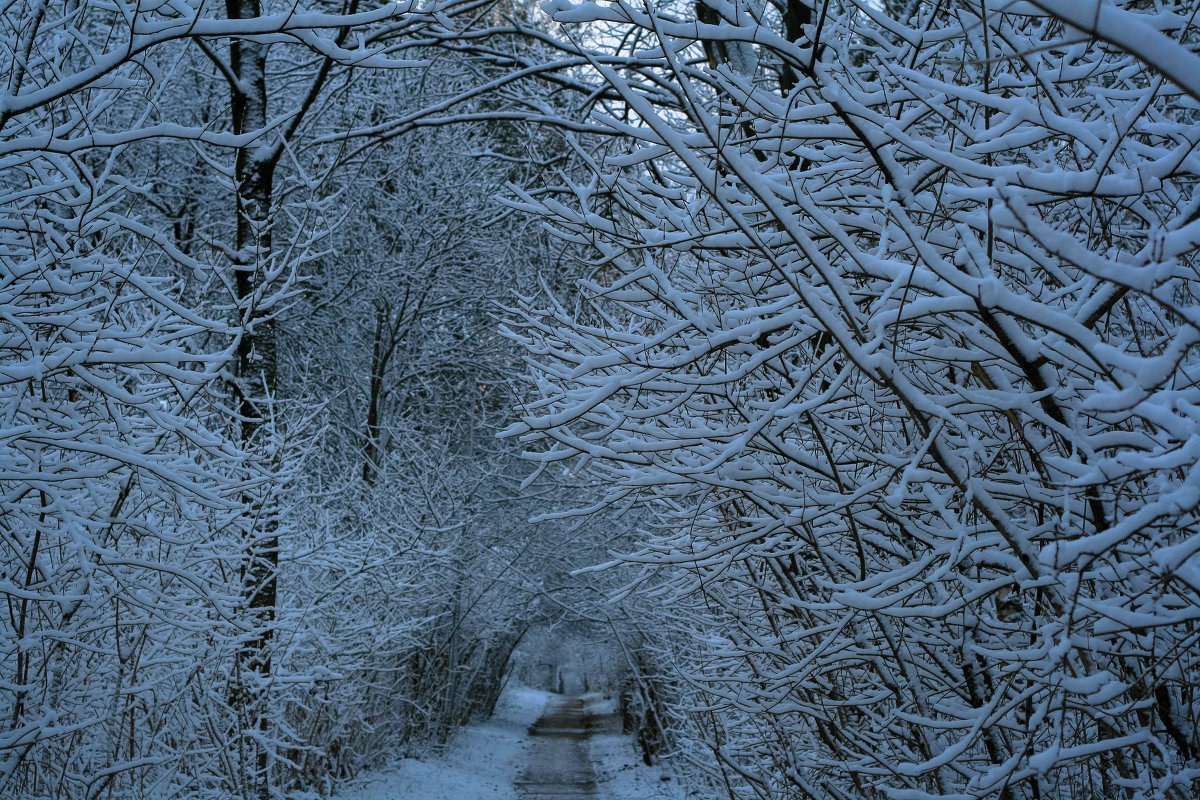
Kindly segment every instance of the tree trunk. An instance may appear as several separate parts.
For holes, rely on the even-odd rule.
[[[379,460],[381,456],[381,445],[382,427],[380,421],[380,409],[387,363],[395,346],[395,328],[390,317],[390,307],[385,301],[381,300],[376,302],[376,321],[373,341],[363,459],[362,478],[367,485],[373,485],[379,470]]]
[[[246,452],[261,451],[270,434],[270,408],[277,382],[276,329],[267,309],[260,308],[261,289],[272,270],[271,208],[275,161],[264,141],[257,141],[238,149],[235,164],[236,235],[234,265],[237,310],[244,327],[235,355],[233,388],[240,418],[240,441]],[[250,773],[242,778],[243,796],[267,799],[270,794],[270,754],[263,744],[268,727],[267,690],[272,675],[271,641],[277,595],[278,521],[269,488],[243,495],[245,565],[242,577],[242,593],[252,634],[243,642],[237,656],[235,708],[244,730],[256,731],[258,738],[243,737],[239,746],[244,768]],[[237,81],[230,84],[234,135],[266,130],[267,98],[265,74],[267,44],[237,39],[230,45],[230,71]],[[259,0],[226,0],[227,15],[234,20],[261,16]]]

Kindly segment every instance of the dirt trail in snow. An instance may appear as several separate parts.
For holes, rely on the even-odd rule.
[[[579,798],[592,798],[596,796],[596,780],[589,754],[588,737],[596,728],[596,721],[588,711],[582,697],[551,696],[541,717],[529,730],[533,743],[523,775],[514,783],[520,800],[575,800]]]

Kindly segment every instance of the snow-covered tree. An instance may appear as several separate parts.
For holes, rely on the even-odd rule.
[[[319,406],[326,424],[287,517],[291,534],[281,550],[285,615],[286,669],[293,674],[318,665],[339,676],[293,692],[287,701],[301,727],[318,723],[325,738],[306,760],[319,773],[324,754],[336,754],[334,771],[356,771],[387,748],[415,753],[445,741],[454,727],[492,708],[511,649],[529,625],[530,575],[545,569],[529,517],[546,506],[521,487],[525,469],[515,443],[495,439],[514,402],[510,376],[520,354],[495,331],[495,302],[515,287],[533,288],[556,256],[540,226],[493,203],[506,182],[563,162],[553,134],[543,132],[522,142],[511,124],[486,121],[416,129],[364,151],[356,163],[329,181],[346,213],[325,241],[327,253],[305,265],[294,308],[280,318],[282,394],[300,406]],[[472,85],[478,65],[453,61],[402,76],[371,76],[345,95],[344,117],[321,120],[333,132],[387,109],[433,104]],[[496,105],[492,98],[464,107],[468,115]],[[346,596],[355,597],[355,614],[346,611]]]
[[[513,205],[545,217],[563,237],[595,254],[580,311],[534,295],[512,310],[509,333],[530,348],[535,394],[512,433],[526,435],[541,462],[577,461],[611,488],[610,502],[644,499],[658,515],[641,548],[621,560],[644,567],[643,584],[676,603],[694,638],[682,673],[695,688],[692,748],[732,797],[1178,798],[1193,797],[1200,776],[1198,444],[1197,281],[1200,61],[1194,4],[970,0],[912,4],[848,0],[770,5],[703,0],[695,8],[562,0],[549,5],[558,23],[606,23],[616,33],[597,43],[591,66],[612,94],[603,121],[632,144],[576,186],[572,204],[520,194]]]
[[[487,14],[489,2],[365,3],[175,0],[160,4],[38,0],[6,4],[0,14],[0,315],[0,587],[7,613],[0,642],[0,795],[27,797],[269,796],[322,778],[304,770],[366,760],[317,751],[339,740],[313,728],[294,727],[300,695],[336,694],[340,677],[322,663],[313,626],[325,619],[280,606],[280,598],[335,604],[319,585],[279,588],[279,574],[317,581],[347,566],[326,536],[332,534],[299,494],[322,467],[320,409],[332,396],[289,391],[290,365],[280,366],[282,318],[299,303],[343,213],[338,197],[370,195],[370,177],[339,172],[364,166],[363,152],[418,125],[453,122],[462,103],[503,89],[509,92],[477,119],[545,117],[545,109],[521,106],[509,85],[541,69],[518,59],[517,28]],[[363,77],[429,68],[436,52],[472,65],[407,108],[342,105]],[[354,532],[348,554],[406,551],[433,523],[406,527],[420,484],[361,506],[388,518]],[[430,576],[457,569],[444,541],[405,558],[364,561],[351,577],[395,595],[426,559]],[[444,608],[425,613],[429,582],[383,634],[396,634],[379,655],[414,652],[408,632],[442,624]],[[356,419],[354,477],[384,454],[370,452],[385,430],[378,420]],[[426,476],[442,503],[473,482],[454,474]],[[436,325],[459,324],[463,342],[472,332],[443,304]],[[472,365],[455,373],[458,384],[482,394]],[[370,608],[342,628],[363,632]],[[388,286],[382,313],[401,288]]]
[[[8,613],[0,627],[0,700],[5,732],[0,738],[0,794],[25,797],[95,796],[185,785],[196,764],[211,765],[217,748],[203,745],[203,689],[230,653],[229,643],[238,634],[236,604],[218,570],[235,557],[218,533],[239,506],[229,481],[240,480],[241,451],[223,435],[223,415],[213,412],[214,388],[237,331],[209,310],[199,310],[183,297],[186,283],[212,279],[212,265],[192,255],[123,202],[132,179],[118,168],[129,152],[154,133],[149,110],[162,100],[173,66],[108,38],[128,27],[118,10],[86,3],[57,5],[44,2],[9,5],[0,21],[7,78],[0,110],[0,420],[0,590]],[[144,50],[171,37],[148,32]],[[132,735],[136,730],[158,731],[160,737]]]

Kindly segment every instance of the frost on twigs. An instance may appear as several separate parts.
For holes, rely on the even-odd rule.
[[[48,162],[33,162],[46,184],[40,194],[9,193],[0,214],[0,405],[0,588],[9,613],[0,629],[0,661],[5,679],[0,694],[0,786],[36,797],[40,783],[28,768],[43,758],[59,765],[65,785],[78,785],[103,764],[137,764],[139,753],[95,755],[76,743],[102,726],[116,704],[137,704],[159,726],[175,713],[167,707],[151,709],[156,697],[177,694],[236,635],[235,600],[210,565],[238,556],[209,533],[225,524],[238,505],[229,478],[240,475],[243,456],[209,425],[202,410],[212,403],[212,385],[225,354],[206,352],[195,343],[224,328],[180,304],[175,284],[132,266],[146,245],[128,232],[138,226],[94,202],[87,185]],[[65,236],[44,221],[52,207],[75,210],[73,223],[90,225],[89,238]],[[107,240],[104,254],[92,249],[97,240]],[[170,619],[172,624],[152,629],[155,619]],[[31,178],[14,169],[13,181]],[[143,660],[159,644],[164,651]]]
[[[649,59],[646,40],[667,39],[653,65],[622,72],[597,55],[591,63],[622,102],[629,153],[607,163],[623,175],[602,203],[581,190],[579,210],[542,205],[539,212],[569,241],[588,244],[599,265],[580,314],[530,298],[507,323],[529,347],[538,402],[529,404],[522,429],[552,441],[557,458],[582,453],[616,497],[642,496],[659,520],[625,561],[648,568],[642,578],[727,637],[720,647],[698,637],[677,656],[691,686],[690,750],[721,785],[744,797],[1192,798],[1200,775],[1200,520],[1196,178],[1200,124],[1191,90],[1172,81],[1200,73],[1187,4],[1119,12],[1135,22],[1122,36],[1105,2],[1100,36],[1080,36],[1085,20],[979,2],[884,3],[822,2],[791,39],[732,12],[711,25],[623,4],[555,6],[557,20],[617,19],[640,32],[639,59]],[[758,68],[752,80],[701,57],[701,41],[757,42]],[[667,86],[676,106],[652,102]],[[1153,51],[1154,36],[1183,44]]]

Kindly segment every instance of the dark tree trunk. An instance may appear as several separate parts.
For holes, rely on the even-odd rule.
[[[376,301],[376,320],[373,339],[366,424],[365,424],[362,476],[364,482],[370,486],[374,483],[379,471],[379,461],[382,456],[382,440],[383,428],[381,419],[385,380],[389,362],[399,342],[400,327],[406,315],[409,295],[406,290],[400,309],[394,314],[390,303],[382,299]]]
[[[362,472],[363,482],[369,485],[373,485],[379,468],[381,425],[379,419],[381,398],[385,368],[386,332],[388,327],[385,307],[381,304],[377,309],[377,315],[372,352],[371,372],[370,376]]]
[[[803,27],[811,23],[813,10],[806,0],[786,0],[786,5],[782,17],[785,38],[792,43],[798,43],[804,36]],[[797,82],[797,76],[795,70],[789,64],[783,64],[780,73],[780,85],[783,96],[787,96],[795,86]]]
[[[270,404],[275,394],[277,379],[276,326],[268,311],[260,308],[261,291],[272,270],[271,206],[276,159],[263,139],[238,149],[235,165],[236,240],[233,266],[238,310],[244,327],[235,355],[233,390],[240,419],[240,441],[249,454],[262,449],[264,437],[269,437]],[[266,735],[268,727],[266,692],[272,675],[271,644],[277,596],[278,522],[269,490],[243,495],[245,564],[242,579],[243,600],[253,631],[242,644],[237,657],[235,708],[245,729]],[[236,40],[230,45],[231,107],[235,136],[267,129],[267,97],[265,71],[267,44]],[[240,748],[244,766],[252,773],[243,778],[243,795],[265,799],[270,796],[270,755],[261,738],[242,737]],[[260,0],[226,0],[227,15],[233,20],[261,16]]]

